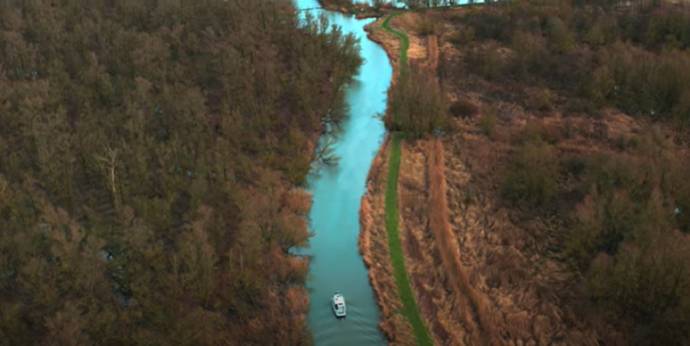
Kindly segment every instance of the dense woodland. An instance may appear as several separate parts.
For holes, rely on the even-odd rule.
[[[483,77],[489,79],[533,84],[571,96],[570,110],[594,113],[603,106],[614,106],[632,115],[643,115],[665,120],[670,119],[686,123],[690,122],[690,43],[690,8],[686,6],[661,5],[665,2],[638,1],[629,6],[617,5],[618,1],[554,1],[526,6],[522,3],[501,5],[493,11],[481,11],[460,20],[462,26],[455,39],[458,46],[469,42],[473,52],[467,56],[467,64],[475,67]],[[541,97],[548,104],[548,90]]]
[[[298,188],[304,181],[311,162],[315,140],[326,123],[337,124],[344,117],[343,88],[360,64],[355,40],[314,17],[301,26],[290,1],[248,0],[205,1],[75,0],[0,1],[0,344],[277,344],[310,343],[303,316],[307,307],[303,286],[306,263],[287,255],[288,249],[307,241],[306,217],[310,197]]]
[[[538,123],[529,124],[515,134],[509,142],[513,149],[496,176],[503,200],[521,220],[540,220],[557,240],[553,248],[558,258],[572,267],[571,291],[563,292],[563,301],[574,303],[591,320],[602,318],[620,328],[630,344],[682,345],[690,342],[690,172],[687,157],[690,117],[690,7],[658,1],[514,1],[448,17],[455,30],[449,40],[464,53],[459,59],[446,59],[439,72],[445,84],[481,89],[487,99],[517,104],[534,114],[546,116],[556,112],[565,117],[565,130],[553,132]],[[583,130],[567,125],[569,116],[588,117],[592,123],[600,123],[605,109],[621,110],[647,124],[642,132],[614,138],[601,128],[586,150],[563,150],[558,144]],[[452,115],[467,117],[480,112],[471,102],[462,98],[449,107]],[[484,109],[480,124],[487,136],[492,137],[498,115],[491,109]]]

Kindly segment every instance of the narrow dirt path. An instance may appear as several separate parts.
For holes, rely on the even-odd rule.
[[[433,34],[428,36],[426,40],[427,56],[427,60],[425,64],[430,73],[437,76],[438,67],[439,63],[440,55],[438,43],[438,35]]]
[[[462,263],[458,251],[459,245],[450,225],[445,174],[444,144],[438,139],[432,139],[428,147],[427,158],[429,212],[429,226],[435,239],[435,243],[441,256],[442,262],[449,281],[455,292],[456,298],[464,310],[462,314],[471,336],[473,345],[488,345],[481,317],[486,314],[480,311],[477,303],[479,296],[473,289],[469,282],[466,269]]]
[[[459,304],[463,309],[461,315],[470,334],[472,345],[488,345],[489,342],[486,337],[486,331],[483,326],[490,323],[486,320],[489,313],[480,309],[485,305],[480,302],[480,295],[471,287],[467,274],[468,270],[462,264],[459,252],[460,247],[450,225],[450,212],[448,207],[446,179],[445,174],[446,167],[445,163],[443,142],[436,138],[429,141],[426,152],[428,185],[428,207],[429,227],[435,239],[435,245],[440,255],[447,279],[455,292],[454,296]],[[426,37],[427,59],[420,65],[440,83],[438,77],[438,68],[440,56],[438,35],[433,34]]]

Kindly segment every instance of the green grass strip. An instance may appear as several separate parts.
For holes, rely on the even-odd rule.
[[[399,227],[398,193],[397,189],[401,159],[401,133],[393,133],[389,158],[388,173],[385,200],[385,219],[392,265],[394,272],[394,276],[403,305],[402,312],[411,325],[418,345],[433,345],[433,342],[421,317],[405,266],[404,254],[401,243]],[[400,38],[401,46],[401,54],[400,58],[401,68],[407,65],[407,50],[409,46],[409,39],[405,33],[391,28],[388,21],[396,15],[391,15],[385,21],[382,27]]]
[[[402,311],[403,314],[411,324],[418,345],[433,345],[431,338],[421,317],[418,309],[405,266],[404,255],[401,242],[398,222],[399,218],[397,186],[401,159],[401,133],[393,133],[389,159],[388,174],[385,201],[386,228],[387,228],[389,248],[395,279],[403,306]]]
[[[397,13],[387,17],[382,26],[385,30],[399,38],[400,44],[400,65],[401,69],[406,70],[408,62],[408,51],[410,44],[409,38],[406,33],[397,30],[391,27],[390,24],[391,19],[401,14]]]

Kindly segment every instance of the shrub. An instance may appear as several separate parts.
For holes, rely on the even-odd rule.
[[[554,96],[552,92],[548,89],[541,88],[529,93],[526,101],[526,105],[528,109],[540,111],[549,111],[553,109]]]
[[[422,36],[434,35],[437,30],[437,24],[434,18],[433,18],[427,13],[421,15],[421,17],[417,25],[417,32]]]
[[[611,194],[595,192],[586,197],[584,202],[577,207],[575,214],[576,223],[572,230],[566,245],[567,252],[580,268],[587,268],[594,255],[603,252],[611,255],[615,254],[621,242],[633,233],[639,220],[639,214],[636,205],[625,191],[619,191]]]
[[[401,131],[414,138],[419,138],[443,128],[447,125],[447,107],[444,95],[434,77],[415,68],[411,68],[406,72],[401,74],[397,82],[392,88],[391,95],[390,113],[386,119],[387,126],[394,131]]]
[[[559,172],[559,162],[554,148],[550,145],[540,140],[523,143],[516,151],[503,181],[502,188],[503,196],[511,202],[516,204],[525,203],[532,206],[542,206],[553,198],[557,192]]]
[[[466,60],[467,65],[473,67],[472,70],[477,72],[481,76],[487,79],[492,80],[497,79],[503,75],[508,65],[495,44],[489,44],[489,45],[477,48],[473,50],[467,55]]]
[[[690,125],[690,87],[684,91],[683,95],[675,106],[673,112],[675,119],[685,126]]]
[[[450,110],[450,114],[456,117],[460,117],[465,118],[476,116],[479,112],[479,107],[474,103],[468,99],[464,98],[460,98],[451,105]]]
[[[684,229],[683,214],[676,211],[684,211],[690,189],[685,167],[677,166],[674,160],[665,160],[664,149],[670,146],[652,134],[640,139],[641,143],[636,148],[637,156],[620,155],[599,157],[588,164],[587,185],[591,187],[591,192],[577,208],[573,216],[574,221],[565,243],[566,254],[586,276],[586,293],[599,305],[626,317],[634,323],[636,332],[632,334],[631,341],[635,344],[687,344],[689,335],[683,326],[690,322],[690,265],[689,246],[686,238],[676,228]]]
[[[450,42],[457,46],[468,44],[474,41],[475,37],[475,31],[473,27],[467,26],[460,26],[457,30],[449,39]]]
[[[546,127],[541,119],[534,120],[529,120],[519,132],[519,137],[517,138],[519,142],[529,142],[544,141],[548,143],[552,144],[556,143],[560,139],[561,133],[558,129]]]
[[[615,257],[601,256],[593,264],[587,276],[587,287],[590,297],[617,313],[631,318],[637,322],[637,327],[631,337],[632,344],[647,344],[682,345],[687,344],[688,336],[687,326],[690,322],[690,278],[689,255],[690,249],[686,240],[676,232],[666,229],[652,228],[644,237],[646,242],[626,242]]]
[[[520,79],[524,80],[534,77],[529,74],[541,75],[546,69],[545,62],[548,57],[548,52],[545,41],[542,36],[522,31],[518,31],[513,34],[511,48],[514,53],[512,57],[512,65],[513,74]]]
[[[575,43],[574,40],[572,31],[570,31],[566,24],[558,17],[549,17],[547,20],[547,31],[551,48],[558,53],[566,53],[573,49]]]
[[[479,122],[479,126],[483,134],[492,139],[494,138],[495,134],[495,130],[497,119],[496,121],[496,116],[494,112],[488,112],[481,118]]]

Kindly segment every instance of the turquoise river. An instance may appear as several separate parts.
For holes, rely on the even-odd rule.
[[[349,116],[333,147],[339,159],[336,167],[320,169],[309,176],[308,187],[313,196],[313,204],[310,213],[310,228],[313,233],[307,249],[302,249],[300,253],[311,257],[310,269],[307,284],[310,297],[309,324],[316,345],[383,345],[387,342],[378,327],[380,315],[368,277],[367,271],[358,248],[360,202],[365,190],[366,178],[372,162],[384,139],[385,129],[379,115],[385,111],[387,93],[392,77],[392,68],[384,49],[368,39],[364,27],[373,20],[358,20],[353,17],[328,11],[312,10],[314,15],[325,14],[331,23],[340,26],[344,33],[352,34],[359,39],[361,56],[365,60],[353,82],[349,85],[346,96],[349,107]],[[330,298],[338,290],[347,298],[348,316],[343,320],[336,320],[330,306]],[[297,9],[309,9],[319,7],[317,0],[295,0]]]

